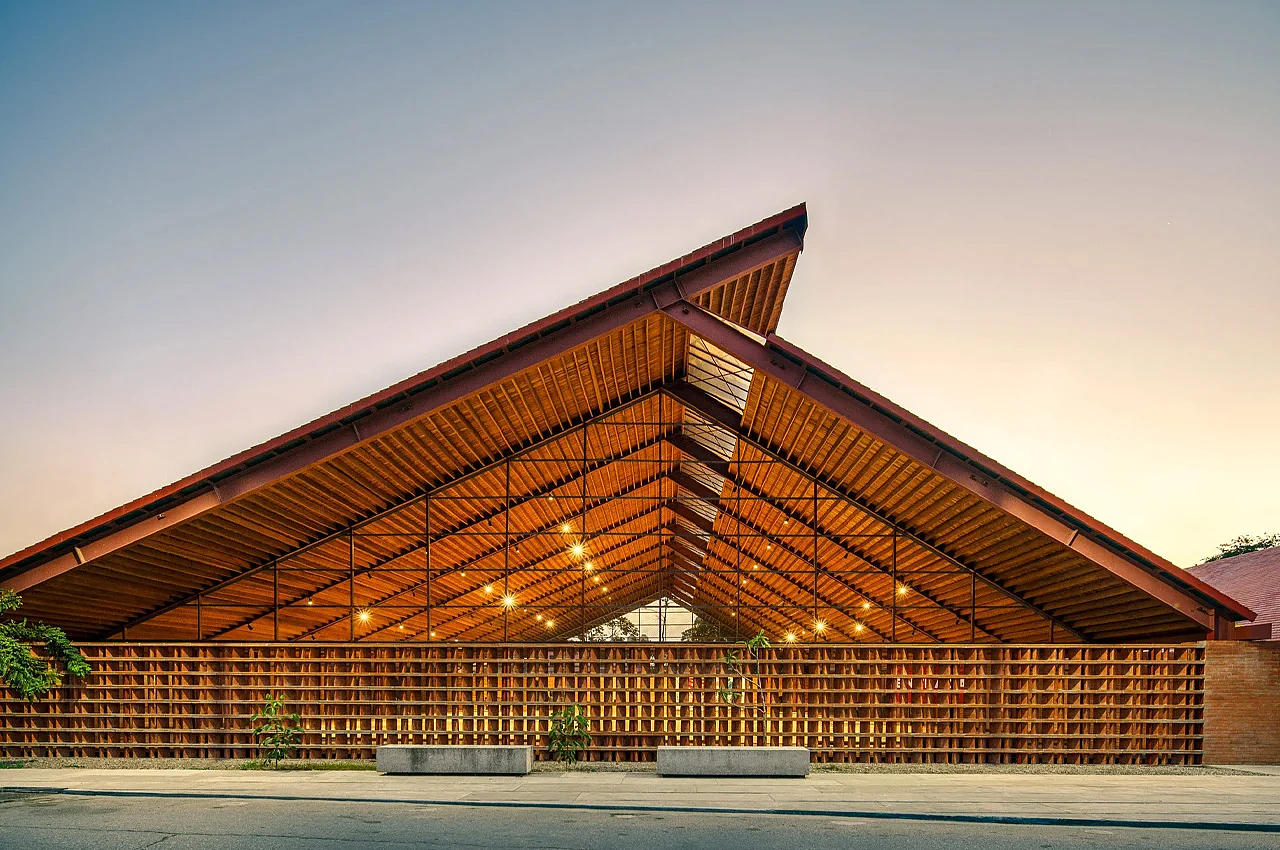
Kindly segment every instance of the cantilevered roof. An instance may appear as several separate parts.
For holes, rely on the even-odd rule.
[[[778,337],[775,330],[803,241],[807,212],[799,205],[486,345],[0,561],[0,584],[23,592],[26,614],[60,624],[76,638],[401,640],[538,640],[561,637],[665,595],[715,618],[742,611],[740,628],[782,631],[811,611],[830,610],[828,640],[986,641],[1196,639],[1254,615],[1231,599]],[[570,528],[593,545],[592,602],[580,572],[569,568],[555,530]],[[495,574],[525,615],[497,619],[475,613],[492,599]],[[913,605],[894,606],[894,583],[909,575]],[[354,607],[378,606],[380,617],[356,624],[349,615]]]

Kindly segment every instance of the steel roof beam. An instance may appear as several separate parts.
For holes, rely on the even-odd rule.
[[[1039,615],[1078,640],[1088,641],[1084,635],[1046,610],[982,574],[978,569],[946,551],[919,533],[907,528],[872,505],[864,498],[848,492],[814,471],[806,469],[789,460],[742,427],[740,414],[697,388],[686,384],[676,383],[666,391],[679,401],[695,410],[710,421],[733,433],[740,439],[801,475],[815,480],[826,489],[841,494],[861,510],[933,554],[974,576],[979,581]]]

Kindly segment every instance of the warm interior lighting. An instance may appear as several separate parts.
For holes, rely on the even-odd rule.
[[[398,626],[399,631],[400,630],[404,630],[404,625],[402,624]]]
[[[864,600],[862,604],[862,609],[867,610],[871,608],[871,603],[868,601]]]
[[[794,632],[787,632],[784,637],[785,641],[792,643],[796,641],[797,637]]]
[[[465,571],[461,571],[460,574],[463,577],[467,576]]]
[[[564,533],[568,533],[572,530],[570,525],[567,523],[563,523],[560,530]]]
[[[553,628],[554,626],[554,620],[548,620],[546,624],[548,628]]]
[[[593,563],[589,561],[587,561],[584,565],[584,569],[588,571],[592,570],[593,568]]]
[[[826,626],[825,622],[821,620],[817,620],[814,625],[814,629],[816,633],[821,633],[826,630]]]
[[[585,547],[580,543],[576,543],[571,546],[571,551],[573,555],[579,557],[583,555],[585,551]]]
[[[313,600],[309,598],[308,598],[307,603],[308,607],[314,604]]]
[[[861,633],[864,628],[863,624],[859,623],[855,623],[854,628],[855,633]]]
[[[908,589],[905,585],[901,584],[897,587],[897,594],[900,596],[907,594]]]
[[[430,637],[433,638],[437,635],[436,634],[433,630],[431,633],[430,631]]]
[[[541,614],[537,614],[536,616],[536,620],[541,622],[543,618]]]
[[[602,591],[607,592],[608,590],[607,586],[603,586],[605,587],[602,587]]]
[[[490,594],[494,593],[493,592],[493,587],[490,583],[490,585],[486,585],[484,589],[485,593]]]
[[[759,570],[759,564],[753,564],[752,569],[755,570]]]
[[[596,577],[593,577],[593,582],[598,583],[600,582],[600,578],[598,576],[594,576]]]
[[[357,618],[359,622],[366,623],[370,621],[372,616],[371,612],[367,609],[363,609],[357,613]]]
[[[509,594],[503,597],[502,603],[504,607],[510,609],[516,605],[516,596]]]

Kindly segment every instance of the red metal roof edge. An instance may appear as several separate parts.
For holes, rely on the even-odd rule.
[[[1256,618],[1256,613],[1211,585],[1196,577],[1008,468],[809,353],[775,334],[771,334],[767,341],[783,353],[806,366],[824,373],[848,391],[887,413],[964,461],[975,466],[988,477],[1000,479],[1053,509],[1054,513],[1085,531],[1101,537],[1103,541],[1155,569],[1165,578],[1186,586],[1211,602],[1249,620]]]
[[[182,491],[212,483],[212,478],[269,454],[294,441],[307,438],[351,416],[374,408],[380,403],[458,369],[502,353],[514,344],[555,324],[577,318],[621,297],[633,294],[654,282],[681,271],[764,233],[791,225],[802,238],[808,225],[806,204],[800,203],[558,311],[339,409],[227,458],[175,482],[0,559],[0,572],[75,538],[101,530],[112,522],[136,511],[145,510]]]

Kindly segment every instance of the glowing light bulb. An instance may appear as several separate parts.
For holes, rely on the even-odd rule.
[[[865,610],[867,610],[871,608],[871,603],[868,601],[864,600],[861,607]]]
[[[307,605],[310,606],[314,604],[313,600],[309,598],[307,601]]]
[[[358,621],[362,623],[366,623],[370,621],[372,616],[371,612],[367,609],[364,609],[358,612],[357,617]]]
[[[569,533],[571,530],[571,526],[567,523],[563,523],[560,530],[564,533]]]
[[[432,638],[436,637],[436,633],[433,631],[430,632],[430,637]]]
[[[493,587],[491,584],[486,586],[484,589],[485,593],[490,594],[494,593],[493,592]]]
[[[587,571],[591,571],[593,568],[593,562],[587,561],[584,565],[584,569]]]
[[[855,623],[854,627],[855,633],[861,633],[864,628],[863,624],[859,623]]]
[[[536,615],[536,620],[538,621],[542,621],[543,618],[541,614],[537,614],[539,615]]]
[[[548,620],[546,624],[548,628],[553,628],[554,626],[554,620]]]
[[[399,631],[400,630],[404,630],[404,625],[402,624],[398,626]]]
[[[900,596],[907,594],[908,588],[904,585],[900,584],[897,589],[897,594]]]
[[[814,628],[815,632],[820,633],[824,632],[826,628],[825,621],[819,620],[815,622]]]
[[[785,641],[791,643],[795,642],[797,638],[795,632],[787,632],[784,637]]]
[[[509,609],[515,606],[517,601],[515,596],[509,594],[504,596],[502,602],[503,606]]]
[[[585,551],[585,547],[580,543],[576,543],[571,546],[571,551],[574,556],[582,556]]]

